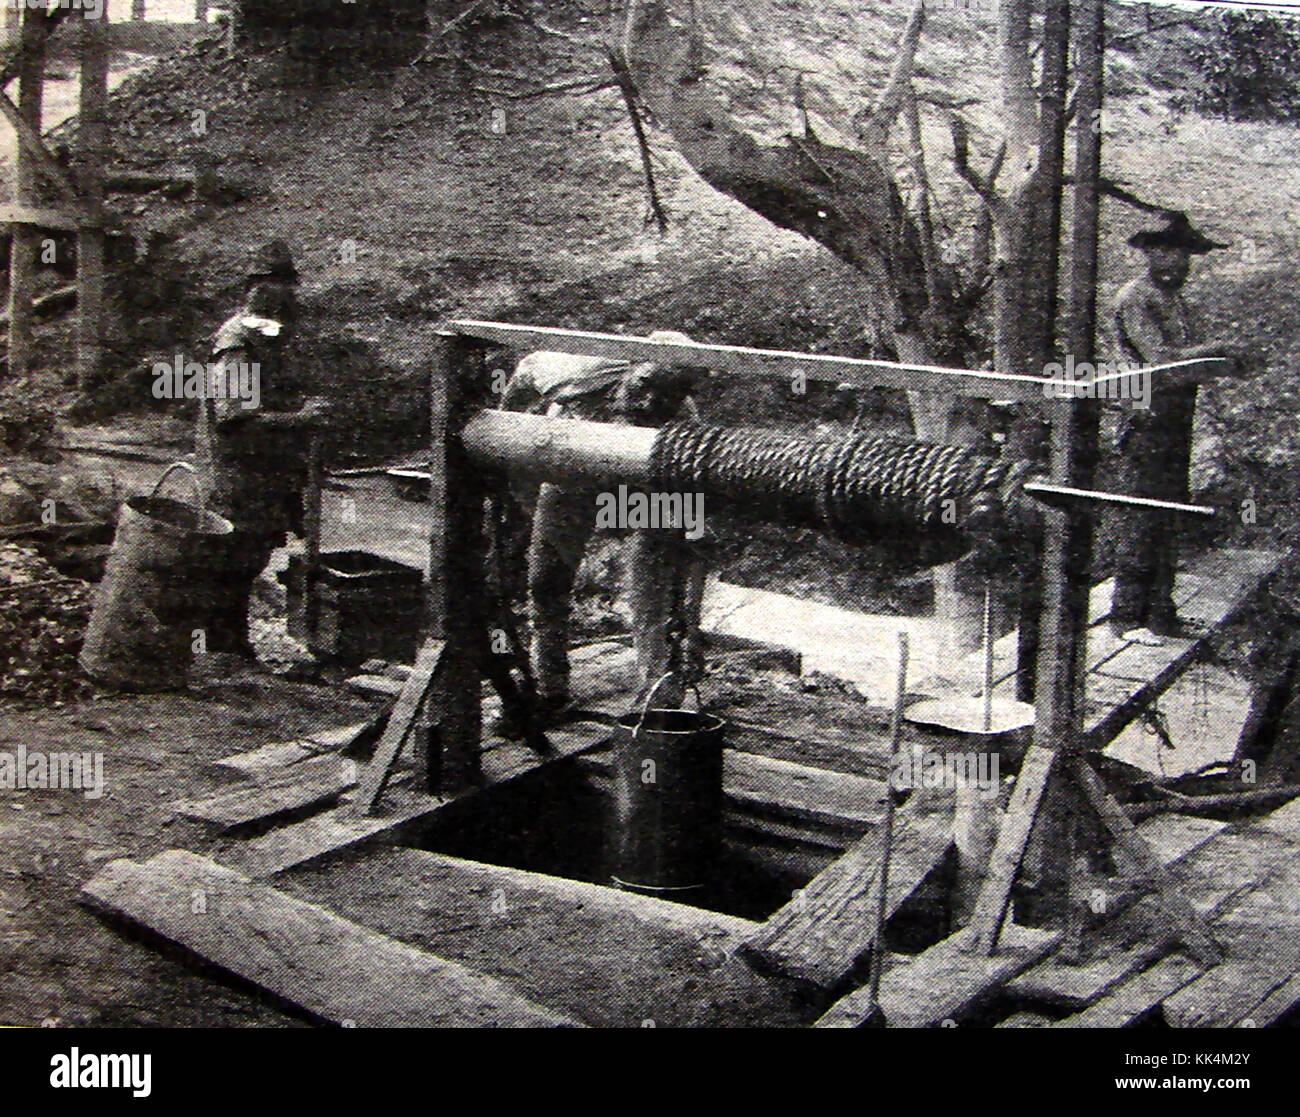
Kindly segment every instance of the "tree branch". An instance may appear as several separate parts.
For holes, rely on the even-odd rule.
[[[950,116],[950,131],[952,139],[954,165],[959,175],[978,194],[995,218],[1005,211],[1006,203],[993,187],[991,178],[983,178],[969,163],[969,141],[966,123],[960,115],[955,113]],[[1007,145],[1003,142],[995,162],[993,174],[1000,170]]]
[[[631,120],[638,145],[652,216],[661,234],[666,233],[669,224],[668,217],[658,193],[647,139],[638,106],[638,94],[626,58],[611,46],[606,52],[606,56],[615,76],[615,81],[622,95]]]
[[[898,55],[889,79],[866,118],[858,124],[859,136],[867,147],[874,151],[883,150],[890,130],[902,107],[909,90],[918,45],[925,18],[924,0],[916,0],[898,48]]]

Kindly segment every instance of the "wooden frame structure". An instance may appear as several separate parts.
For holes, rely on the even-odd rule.
[[[196,23],[142,25],[145,15],[143,0],[132,0],[131,23],[109,23],[109,0],[103,0],[101,19],[68,17],[76,26],[71,44],[80,67],[79,100],[79,148],[74,154],[75,172],[65,167],[44,144],[42,121],[44,75],[54,24],[43,8],[4,9],[4,43],[17,48],[18,103],[0,89],[0,112],[14,129],[18,139],[14,203],[0,207],[0,219],[13,229],[8,307],[8,367],[11,374],[22,375],[30,371],[33,357],[33,288],[44,232],[52,229],[76,233],[77,250],[76,380],[79,386],[89,383],[103,371],[105,252],[104,170],[110,155],[107,109],[109,61],[113,50],[142,49],[142,35],[164,27],[178,46],[206,26],[207,0],[196,1]],[[42,199],[41,182],[51,184],[59,199],[51,206]]]
[[[480,780],[481,680],[490,675],[485,608],[483,510],[489,472],[526,470],[534,480],[644,482],[652,431],[486,410],[490,350],[497,347],[703,366],[751,376],[811,379],[869,387],[952,391],[985,398],[1043,399],[1051,382],[1040,378],[718,345],[653,342],[642,338],[461,319],[441,334],[431,382],[431,512],[428,620],[424,649],[398,700],[383,741],[363,779],[354,809],[359,815],[373,814],[403,743],[423,724],[420,758],[430,793],[460,795]],[[1145,887],[1158,889],[1184,940],[1195,954],[1208,961],[1218,957],[1217,947],[1201,922],[1172,886],[1172,879],[1087,763],[1078,697],[1089,589],[1078,567],[1078,532],[1087,529],[1090,512],[1048,512],[1043,567],[1042,643],[1035,733],[968,929],[960,935],[959,950],[989,955],[997,948],[1015,877],[1041,815],[1046,849],[1065,848],[1075,812],[1094,813]],[[1048,407],[1053,427],[1053,480],[1079,481],[1074,465],[1081,440],[1096,434],[1079,431],[1074,404],[1067,400]],[[1067,788],[1077,806],[1060,815],[1041,812],[1049,788]]]

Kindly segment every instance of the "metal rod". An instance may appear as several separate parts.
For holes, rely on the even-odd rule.
[[[1118,505],[1156,509],[1180,513],[1214,517],[1218,512],[1213,507],[1175,502],[1059,485],[1029,480],[1023,487],[1024,493],[1049,505],[1059,504],[1071,500],[1088,500]]]
[[[986,734],[991,731],[993,690],[993,668],[994,664],[993,649],[991,597],[991,580],[986,579],[984,592],[983,611],[983,729]]]
[[[882,834],[882,856],[879,875],[879,884],[870,978],[871,1002],[877,1003],[883,967],[884,952],[882,938],[887,913],[889,876],[894,820],[894,789],[892,781],[901,734],[909,658],[909,640],[906,631],[900,631],[898,635],[899,657],[895,700],[891,724],[889,762],[886,778],[886,806]]]

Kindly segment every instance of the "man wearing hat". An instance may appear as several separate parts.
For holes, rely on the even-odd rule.
[[[708,370],[541,351],[524,356],[504,389],[503,408],[557,417],[657,427],[675,418],[683,408],[696,415],[690,394]],[[545,482],[536,493],[527,558],[527,586],[532,638],[530,660],[541,708],[541,724],[559,722],[570,700],[569,633],[574,583],[597,519],[597,490],[565,488]],[[691,545],[679,546],[669,532],[638,530],[630,541],[627,565],[634,635],[643,672],[649,659],[661,652],[669,619],[663,615],[667,566],[690,566]],[[648,336],[650,341],[692,344],[691,339],[679,333],[661,330]],[[506,717],[496,728],[507,736],[520,730]],[[703,584],[685,592],[697,610]],[[520,494],[526,504],[534,499],[534,493]],[[692,576],[682,570],[677,581]],[[692,647],[683,654],[699,654]]]
[[[1151,387],[1149,410],[1123,405],[1117,425],[1118,490],[1129,494],[1186,503],[1196,397],[1200,384],[1218,377],[1245,375],[1246,358],[1223,340],[1203,341],[1197,319],[1181,293],[1194,256],[1224,247],[1195,230],[1184,213],[1169,213],[1165,228],[1140,231],[1127,241],[1145,254],[1146,273],[1125,284],[1115,302],[1112,323],[1120,356],[1143,367],[1199,358],[1226,358],[1230,363],[1155,373]],[[1158,644],[1179,630],[1172,594],[1177,563],[1177,522],[1168,514],[1126,510],[1116,520],[1115,589],[1109,623],[1116,634],[1141,643]]]
[[[306,395],[283,356],[297,319],[296,289],[298,277],[289,248],[281,241],[272,241],[255,250],[246,278],[243,307],[217,330],[212,361],[256,379],[255,405],[218,390],[201,401],[196,434],[197,457],[208,484],[210,507],[233,522],[235,530],[227,545],[213,551],[211,599],[204,601],[206,650],[253,656],[248,636],[248,608],[254,581],[266,566],[274,549],[284,545],[286,531],[302,532],[302,494],[306,484],[313,436],[328,414],[327,400]]]

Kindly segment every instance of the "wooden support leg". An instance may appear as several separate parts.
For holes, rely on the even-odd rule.
[[[373,814],[408,735],[427,700],[446,650],[446,643],[439,639],[429,639],[425,643],[388,719],[385,729],[360,785],[353,809],[357,815]]]
[[[40,232],[30,225],[14,225],[11,248],[9,308],[8,367],[11,376],[29,373],[32,363],[32,297],[40,240]],[[46,17],[42,9],[24,8],[21,15],[20,40],[19,103],[14,126],[20,121],[39,136],[41,127],[45,49],[40,21]],[[19,206],[32,207],[39,204],[35,154],[28,143],[20,142],[16,158],[15,197]]]
[[[995,849],[1001,812],[996,791],[982,788],[970,780],[965,786],[959,785],[954,796],[953,841],[957,858],[952,909],[955,927],[966,926],[974,911]],[[965,745],[969,748],[979,748],[979,738],[969,737]]]
[[[1222,958],[1222,952],[1204,923],[1181,893],[1179,884],[1148,844],[1138,833],[1121,806],[1110,794],[1084,757],[1071,759],[1069,774],[1120,848],[1138,867],[1144,879],[1154,882],[1160,894],[1165,911],[1173,920],[1185,945],[1198,960],[1207,965],[1217,964]]]
[[[1035,744],[1026,753],[989,865],[989,870],[972,915],[969,938],[964,942],[967,950],[988,954],[994,951],[1010,899],[1010,893],[1057,760],[1056,750]]]
[[[103,201],[103,168],[107,161],[107,85],[109,57],[106,36],[108,12],[106,0],[102,19],[79,19],[81,60],[78,177],[86,207],[97,214]],[[77,383],[81,388],[92,384],[103,373],[104,282],[104,235],[102,224],[80,228],[77,237]]]
[[[429,635],[446,640],[446,659],[432,700],[437,731],[431,736],[441,750],[440,758],[426,757],[427,773],[438,773],[439,791],[452,794],[478,783],[482,727],[481,682],[482,656],[488,645],[487,624],[486,548],[483,531],[485,495],[481,468],[470,462],[461,443],[460,432],[469,414],[486,396],[483,344],[453,333],[440,334],[431,387],[431,522],[429,582]]]

